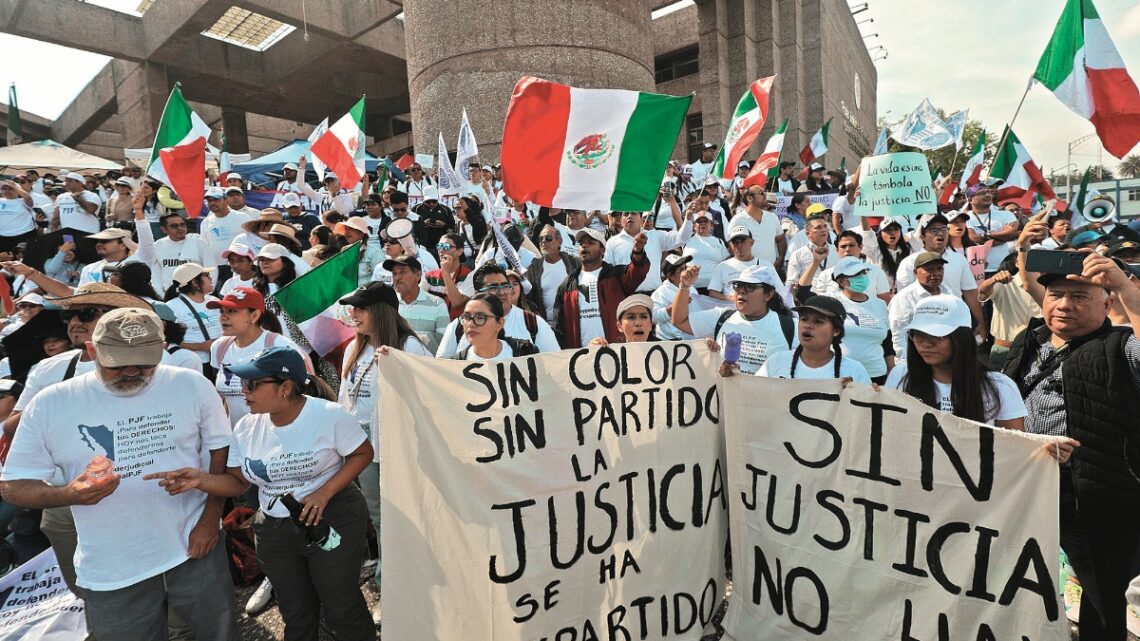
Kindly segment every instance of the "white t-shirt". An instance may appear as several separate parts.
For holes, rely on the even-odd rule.
[[[252,278],[248,280],[243,279],[235,274],[225,281],[219,291],[223,297],[233,291],[235,288],[240,287],[252,288],[254,285],[254,281]]]
[[[604,322],[601,317],[598,288],[599,276],[601,268],[591,271],[582,269],[578,280],[579,290],[579,345],[586,346],[594,337],[605,337]],[[586,288],[586,293],[581,292],[581,288]]]
[[[554,263],[544,262],[542,269],[540,284],[543,300],[545,317],[548,321],[553,319],[553,311],[558,289],[567,276],[566,264],[560,259]]]
[[[734,257],[727,258],[716,266],[708,283],[709,292],[717,291],[726,296],[731,296],[733,292],[732,282],[745,268],[756,265],[765,265],[775,269],[773,265],[767,261],[754,256],[751,260],[742,261]]]
[[[90,214],[79,205],[73,194],[66,192],[57,197],[55,202],[58,212],[61,228],[69,228],[96,234],[99,230],[99,221],[96,215]],[[81,195],[83,202],[98,205],[102,202],[96,193],[89,191],[83,191]]]
[[[1027,416],[1027,409],[1016,383],[1009,377],[999,372],[989,372],[988,375],[997,390],[997,398],[988,397],[984,399],[986,408],[987,424],[994,425],[996,420],[1011,420]],[[934,383],[938,398],[939,409],[945,412],[954,413],[951,397],[952,385],[935,380]],[[901,362],[892,369],[885,383],[886,387],[902,390],[902,380],[907,372],[906,362]]]
[[[855,206],[849,202],[846,195],[837,195],[832,204],[832,210],[840,214],[841,219],[842,230],[858,230],[861,226],[861,217],[855,214]]]
[[[95,505],[72,505],[78,540],[75,562],[79,585],[92,590],[107,591],[123,588],[171,569],[187,560],[189,534],[202,515],[207,495],[193,491],[170,497],[155,481],[142,481],[145,474],[189,467],[201,468],[207,452],[230,446],[230,429],[219,398],[204,377],[185,369],[159,365],[149,386],[129,397],[112,394],[92,372],[55,385],[36,396],[23,415],[2,475],[3,480],[28,479],[50,482],[59,470],[68,481],[80,475],[96,454],[111,459],[122,479],[115,491]]]
[[[883,344],[889,330],[889,317],[887,304],[876,296],[869,294],[868,300],[861,302],[855,301],[840,293],[833,296],[842,303],[847,313],[844,325],[845,334],[841,342],[844,357],[860,362],[871,377],[878,377],[887,373]]]
[[[1017,217],[1011,212],[991,207],[989,212],[980,216],[976,213],[971,213],[967,223],[968,227],[978,233],[991,233],[997,231],[1010,224],[1018,222]],[[1009,254],[1013,241],[1001,241],[993,240],[990,250],[987,254],[985,272],[997,272],[1001,263]]]
[[[488,358],[483,358],[478,356],[473,349],[467,349],[465,360],[474,361],[499,361],[508,359],[514,357],[514,351],[506,341],[500,340],[500,351],[495,356]]]
[[[231,210],[223,217],[219,217],[212,213],[206,216],[199,227],[199,234],[213,253],[217,264],[224,264],[224,260],[221,255],[230,245],[238,235],[244,233],[241,225],[254,219],[243,212]],[[253,250],[257,251],[267,242],[261,239],[261,245]]]
[[[308,354],[286,336],[263,330],[260,335],[246,347],[240,347],[232,337],[224,338],[220,336],[211,346],[209,354],[209,363],[218,370],[214,383],[218,394],[225,400],[231,425],[236,425],[237,421],[250,412],[241,389],[241,379],[233,375],[229,368],[235,365],[248,362],[257,354],[264,349],[271,346],[287,346],[298,352],[308,362]],[[219,360],[219,353],[224,341],[229,345],[223,360]],[[272,335],[272,343],[269,342]]]
[[[790,347],[781,326],[778,314],[771,311],[759,320],[749,321],[737,311],[731,314],[722,326],[719,333],[715,338],[723,350],[726,346],[725,335],[733,331],[741,335],[741,351],[738,364],[742,372],[748,374],[754,373],[763,365],[769,354],[795,347],[799,343],[794,329],[792,335],[792,343]],[[692,313],[688,319],[695,337],[711,337],[724,310],[713,309]]]
[[[757,376],[775,378],[791,378],[791,367],[794,355],[794,350],[785,350],[771,354],[761,367],[755,374]],[[796,364],[795,379],[835,379],[834,354],[832,358],[821,367],[812,368],[806,365],[802,359]],[[840,362],[839,378],[852,378],[855,383],[870,384],[870,378],[864,366],[854,359],[842,358]]]
[[[288,518],[290,512],[279,502],[270,503],[273,497],[291,493],[299,501],[321,487],[341,469],[344,457],[357,449],[367,438],[358,421],[337,403],[307,396],[303,409],[290,425],[274,426],[268,414],[248,414],[233,427],[233,443],[226,466],[240,469],[244,477],[256,486],[262,511],[277,518]]]
[[[380,407],[379,398],[380,392],[379,379],[377,375],[377,364],[374,360],[375,348],[370,345],[362,350],[346,376],[342,374],[339,390],[338,403],[353,415],[367,434],[374,450],[374,462],[380,463],[379,419],[382,413],[377,411]],[[410,354],[429,357],[435,357],[420,340],[410,337],[405,340],[403,351]],[[344,351],[346,359],[355,352],[358,339],[354,338]]]
[[[164,354],[161,362],[164,364],[189,369],[202,375],[202,362],[198,357],[196,353],[190,350],[181,347],[171,353],[168,347]]]
[[[220,310],[206,308],[207,302],[219,300],[216,296],[206,295],[203,303],[198,303],[185,296],[181,295],[165,303],[173,310],[177,321],[185,326],[187,331],[183,343],[197,343],[220,338],[222,334],[220,322]],[[203,363],[209,362],[210,356],[208,352],[200,351],[194,351]],[[203,336],[201,325],[205,326],[208,336]]]
[[[694,235],[686,242],[683,255],[692,257],[692,264],[700,268],[700,272],[694,286],[702,288],[708,287],[714,271],[719,263],[730,257],[730,253],[722,240],[711,235],[706,237]]]
[[[176,242],[167,237],[161,238],[154,242],[155,264],[151,266],[154,271],[151,278],[157,292],[165,292],[173,282],[173,274],[177,267],[185,263],[194,262],[208,268],[214,268],[219,264],[218,257],[203,237],[197,234],[188,234],[184,240]]]
[[[658,338],[664,340],[688,340],[695,337],[683,332],[672,324],[669,309],[673,304],[678,291],[679,286],[667,280],[652,293],[651,297],[653,304],[651,314],[654,330]],[[694,286],[689,291],[691,301],[699,294]]]
[[[754,241],[752,251],[753,255],[774,264],[778,256],[778,250],[775,239],[784,233],[776,213],[764,212],[759,222],[746,213],[739,213],[732,217],[725,229],[726,233],[736,226],[743,226],[751,232]]]
[[[891,284],[885,272],[878,266],[868,262],[864,259],[867,268],[870,284],[865,293],[876,298],[879,294],[891,293]],[[834,279],[834,264],[819,272],[818,280],[823,287],[822,291],[814,292],[838,297],[841,293],[842,289]]]
[[[685,220],[680,228],[669,232],[649,229],[643,229],[648,241],[644,249],[650,264],[648,273],[638,287],[638,291],[651,292],[661,284],[661,268],[662,254],[683,245],[692,234],[692,220]],[[635,239],[624,231],[607,239],[604,261],[612,265],[622,265],[631,263]]]
[[[514,305],[505,317],[503,330],[506,336],[534,343],[540,352],[553,352],[561,349],[556,337],[550,326],[540,315],[536,314],[534,319],[537,331],[536,336],[532,336],[527,326],[524,311]],[[451,321],[445,330],[439,346],[435,354],[437,358],[453,358],[459,351],[468,347],[469,343],[466,337],[459,328],[460,322],[458,318]],[[459,332],[458,341],[455,335]]]
[[[698,160],[698,161],[691,163],[692,174],[691,179],[692,184],[699,186],[703,186],[708,176],[714,165],[713,162],[706,163]]]
[[[18,236],[33,231],[36,227],[32,210],[26,203],[23,198],[0,198],[0,237],[7,237]]]
[[[792,251],[787,261],[786,284],[792,286],[798,284],[800,277],[812,264],[813,256],[812,246],[809,244]],[[827,256],[818,266],[812,278],[811,286],[818,291],[823,291],[826,284],[822,277],[823,273],[837,262],[839,258],[833,246],[829,244]]]
[[[369,231],[368,241],[367,242],[368,246],[374,247],[382,251],[383,247],[380,234],[384,227],[385,218],[382,216],[378,218],[372,218],[366,215],[361,218],[365,223]]]
[[[942,285],[948,292],[960,297],[963,291],[970,291],[978,289],[978,285],[966,259],[961,255],[951,251],[945,251],[941,256],[946,260]],[[909,255],[900,262],[896,274],[896,292],[900,292],[907,286],[915,282],[916,277],[914,264],[917,256],[924,252],[920,251]]]

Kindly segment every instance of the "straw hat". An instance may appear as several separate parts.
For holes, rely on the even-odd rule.
[[[257,233],[259,226],[263,223],[284,223],[283,215],[280,211],[274,208],[266,208],[261,211],[258,218],[242,224],[242,229],[251,233]]]
[[[281,223],[277,223],[272,225],[269,231],[260,233],[260,237],[271,242],[280,243],[287,243],[299,249],[303,246],[296,237],[296,231],[293,226]]]

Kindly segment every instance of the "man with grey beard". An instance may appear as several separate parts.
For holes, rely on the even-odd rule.
[[[85,347],[96,369],[42,390],[24,411],[0,480],[4,500],[19,506],[42,509],[70,506],[78,536],[75,570],[79,594],[85,599],[90,629],[101,640],[155,641],[167,638],[167,605],[186,623],[197,639],[236,640],[240,638],[232,606],[232,592],[224,546],[217,545],[223,501],[193,492],[170,497],[164,489],[142,480],[146,473],[209,463],[210,473],[224,473],[231,432],[221,401],[208,380],[190,370],[160,364],[164,351],[163,321],[149,309],[119,308],[102,313]],[[54,484],[57,470],[62,470],[64,482]]]

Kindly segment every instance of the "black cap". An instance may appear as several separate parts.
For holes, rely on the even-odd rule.
[[[822,295],[813,295],[800,305],[793,307],[793,311],[801,313],[805,311],[813,311],[834,319],[842,321],[846,318],[846,309],[840,301],[830,296]]]
[[[1140,252],[1140,243],[1127,239],[1117,239],[1109,244],[1105,255],[1111,257],[1121,252]]]
[[[351,294],[342,298],[338,302],[343,305],[349,305],[355,307],[367,307],[377,303],[384,303],[398,310],[399,302],[395,290],[389,285],[375,281],[359,287]]]
[[[785,168],[791,167],[795,167],[795,163],[791,161],[785,161],[780,163],[779,168],[781,170]]]
[[[383,268],[391,272],[395,266],[403,266],[408,267],[416,271],[422,271],[422,265],[415,256],[407,255],[400,255],[395,258],[391,258],[384,261]]]

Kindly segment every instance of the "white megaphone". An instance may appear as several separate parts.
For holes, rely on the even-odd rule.
[[[406,218],[398,218],[390,222],[384,230],[388,238],[398,241],[406,254],[413,256],[417,256],[417,251],[415,241],[413,237],[413,231],[414,225],[412,221]]]
[[[1101,195],[1097,195],[1088,200],[1081,212],[1084,219],[1090,224],[1097,224],[1107,222],[1115,218],[1116,210],[1116,205],[1114,200],[1107,196]]]

